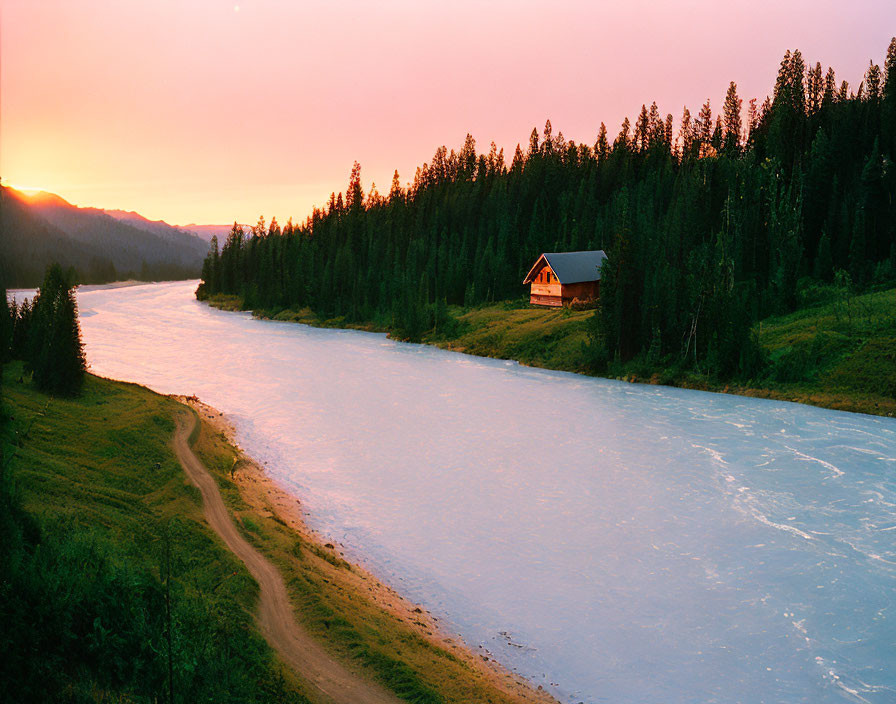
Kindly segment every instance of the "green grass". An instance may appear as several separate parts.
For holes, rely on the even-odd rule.
[[[883,415],[896,415],[896,288],[855,296],[831,287],[820,300],[789,315],[766,319],[759,325],[759,341],[770,357],[767,385],[770,390],[818,405]]]
[[[87,376],[82,398],[52,399],[37,391],[22,373],[20,364],[8,365],[3,380],[3,441],[9,465],[3,475],[2,575],[0,597],[0,679],[6,683],[4,694],[17,701],[167,701],[168,661],[164,575],[171,568],[173,687],[176,701],[307,702],[291,675],[283,676],[277,659],[255,628],[252,615],[258,595],[255,581],[203,522],[198,491],[188,484],[170,446],[175,414],[185,410],[178,403],[140,387]]]
[[[538,308],[519,301],[465,310],[453,307],[449,312],[457,322],[455,334],[448,337],[430,333],[422,341],[445,348],[476,355],[518,360],[525,365],[577,372],[587,372],[587,359],[583,349],[587,338],[587,322],[593,313],[589,311],[574,311],[567,308]]]

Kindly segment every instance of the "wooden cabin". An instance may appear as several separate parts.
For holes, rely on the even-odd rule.
[[[523,283],[530,284],[530,303],[535,305],[556,306],[569,305],[575,298],[584,303],[599,298],[600,290],[601,267],[607,255],[601,250],[554,253],[542,253],[530,270]]]

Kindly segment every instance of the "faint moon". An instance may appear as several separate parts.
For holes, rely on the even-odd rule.
[[[234,12],[239,12],[240,8],[240,6],[239,5],[235,5],[234,8]]]

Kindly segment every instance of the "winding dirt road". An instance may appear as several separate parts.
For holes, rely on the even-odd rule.
[[[295,619],[284,580],[274,565],[241,536],[226,509],[214,479],[189,446],[189,438],[198,420],[193,413],[180,415],[173,442],[175,453],[191,482],[197,486],[202,495],[206,520],[227,546],[246,566],[259,585],[260,591],[257,619],[262,634],[279,655],[302,679],[310,684],[327,700],[339,704],[397,704],[400,700],[390,692],[352,672],[326,652],[300,625]]]

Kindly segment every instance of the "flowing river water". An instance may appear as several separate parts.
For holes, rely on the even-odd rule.
[[[409,598],[425,605],[467,641],[566,701],[666,704],[700,702],[896,702],[896,420],[740,397],[590,378],[391,341],[385,335],[314,328],[210,309],[193,298],[194,281],[80,292],[83,337],[92,371],[169,393],[195,394],[232,417],[240,444],[303,502],[310,524]]]

